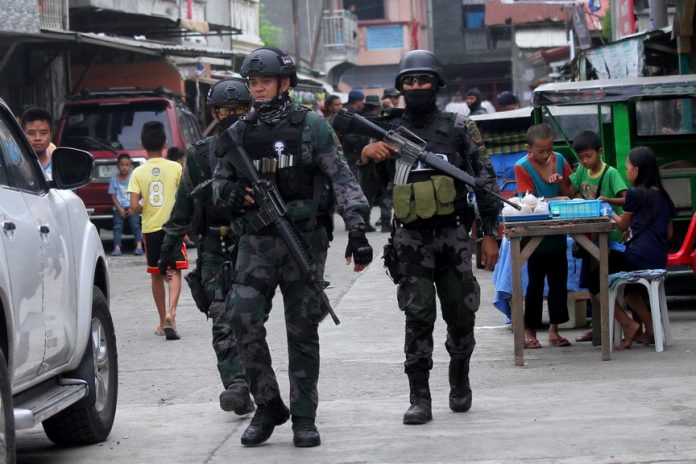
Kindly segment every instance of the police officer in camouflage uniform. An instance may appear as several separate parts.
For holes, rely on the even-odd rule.
[[[235,337],[257,406],[255,416],[241,438],[243,445],[258,445],[270,438],[275,426],[283,424],[292,415],[294,445],[300,447],[319,446],[321,437],[314,424],[318,402],[319,349],[318,324],[326,315],[316,285],[308,285],[274,225],[255,227],[257,213],[247,180],[237,174],[233,161],[239,154],[235,148],[239,142],[252,159],[261,176],[274,182],[288,208],[288,216],[309,246],[316,265],[315,282],[323,282],[324,267],[330,238],[333,202],[350,228],[346,259],[355,263],[354,271],[363,270],[372,260],[372,249],[365,237],[363,216],[368,204],[345,162],[334,132],[321,117],[290,102],[288,90],[297,83],[295,66],[288,54],[277,49],[264,47],[249,53],[239,72],[248,79],[255,111],[219,136],[224,147],[215,174],[214,203],[242,218],[243,230],[240,237],[233,284],[227,298],[227,309],[231,312]],[[271,362],[264,324],[277,286],[281,289],[284,300],[289,362],[290,394],[290,410],[284,404]]]
[[[475,316],[480,300],[480,289],[472,271],[472,252],[474,245],[469,233],[475,217],[466,185],[423,164],[416,164],[401,181],[396,176],[393,194],[396,229],[392,237],[393,249],[385,248],[385,259],[398,286],[397,295],[399,306],[406,316],[405,343],[405,371],[409,380],[411,405],[403,416],[403,424],[423,424],[432,419],[429,374],[432,367],[433,330],[436,315],[436,291],[447,327],[446,349],[450,355],[449,376],[450,387],[449,406],[453,412],[469,411],[472,400],[469,378],[469,362],[475,345],[474,332]],[[480,157],[481,143],[474,140],[463,116],[439,111],[435,104],[437,92],[445,83],[438,59],[430,51],[416,50],[408,53],[402,58],[395,85],[404,95],[406,106],[402,115],[393,112],[388,124],[405,126],[426,141],[428,150],[445,158],[452,164],[483,180],[490,189],[498,191],[495,173],[489,160]],[[486,267],[491,270],[497,261],[498,251],[496,240],[499,201],[493,196],[477,188],[474,193],[480,216],[479,226],[485,236],[482,248]],[[365,147],[361,155],[361,163],[378,162],[390,158],[394,148],[382,142],[375,142]]]
[[[217,162],[215,155],[216,135],[196,142],[187,152],[186,162],[176,196],[175,204],[169,219],[164,225],[165,236],[161,250],[160,269],[166,269],[175,258],[172,250],[178,250],[185,235],[191,233],[198,237],[199,242],[197,268],[187,278],[197,306],[212,319],[213,347],[217,357],[217,366],[225,390],[219,395],[220,407],[226,411],[232,411],[240,415],[252,412],[255,408],[250,396],[247,379],[232,334],[231,319],[225,308],[223,292],[218,282],[218,277],[225,262],[230,260],[235,240],[225,214],[212,206],[212,173]],[[251,106],[251,96],[245,83],[238,79],[227,79],[217,82],[210,90],[207,102],[213,116],[217,121],[219,131],[224,130],[248,112]]]

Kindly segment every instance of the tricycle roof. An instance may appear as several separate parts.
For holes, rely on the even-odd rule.
[[[545,84],[536,88],[533,94],[532,102],[534,106],[599,104],[640,99],[644,97],[689,96],[696,96],[696,75],[686,75],[659,76],[645,77],[634,77],[615,79],[581,81]]]

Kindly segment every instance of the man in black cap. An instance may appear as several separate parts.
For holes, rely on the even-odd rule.
[[[359,169],[357,164],[363,147],[369,143],[369,137],[357,134],[344,133],[336,131],[342,146],[346,162],[356,179],[360,179]],[[352,111],[358,114],[362,114],[366,107],[365,102],[365,96],[363,92],[354,88],[348,95],[348,101],[343,105],[347,110]],[[364,217],[366,232],[374,232],[376,229],[369,223],[369,211],[367,211]]]
[[[512,92],[508,91],[504,91],[499,95],[498,100],[498,104],[501,111],[507,111],[516,109],[520,108],[520,104],[519,100]]]
[[[394,88],[386,88],[383,93],[382,100],[382,105],[384,109],[391,108],[395,108],[399,106],[400,92]]]

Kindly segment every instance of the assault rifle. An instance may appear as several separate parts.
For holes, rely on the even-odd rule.
[[[263,227],[273,224],[296,262],[303,276],[310,285],[314,285],[320,296],[321,304],[328,312],[336,325],[341,323],[332,308],[329,300],[324,290],[326,282],[313,280],[316,270],[316,266],[307,246],[291,220],[287,216],[287,208],[274,183],[267,179],[261,178],[249,156],[236,135],[228,132],[237,152],[231,159],[233,164],[239,175],[249,181],[253,190],[252,196],[258,208],[254,220],[250,221],[252,227],[259,230]]]
[[[383,141],[399,149],[398,153],[391,155],[397,158],[395,184],[405,184],[411,170],[419,161],[460,181],[475,189],[481,189],[520,211],[521,207],[502,197],[499,193],[492,191],[479,179],[449,163],[426,149],[427,142],[402,126],[392,130],[386,130],[378,125],[355,113],[341,108],[334,118],[333,125],[340,133],[355,133]]]

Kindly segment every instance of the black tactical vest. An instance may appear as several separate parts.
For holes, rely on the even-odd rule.
[[[311,160],[302,160],[302,148],[304,125],[307,108],[298,107],[293,110],[288,119],[281,124],[270,128],[264,124],[254,124],[256,119],[248,118],[241,138],[243,147],[248,153],[260,175],[272,181],[276,184],[281,195],[286,202],[294,200],[309,200],[313,199],[314,176],[318,169]]]
[[[204,183],[213,177],[214,168],[217,162],[217,158],[214,153],[215,136],[211,136],[195,144],[195,157],[200,170],[200,176],[199,183]],[[203,229],[227,225],[229,221],[225,217],[224,209],[214,207],[212,200],[212,184],[208,184],[200,200],[196,202],[195,207],[203,209],[203,217],[206,223],[202,224]],[[206,230],[201,230],[202,234]]]

